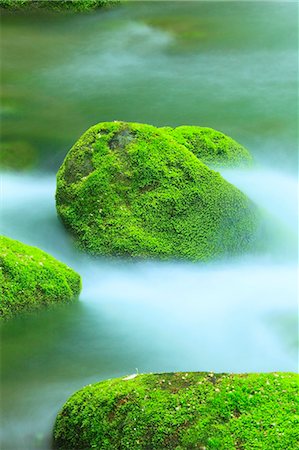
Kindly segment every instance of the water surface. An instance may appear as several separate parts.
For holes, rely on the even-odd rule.
[[[119,120],[143,122],[159,126],[192,124],[212,127],[231,135],[250,148],[258,160],[266,160],[268,165],[296,170],[297,154],[297,108],[298,48],[297,3],[287,2],[132,2],[109,11],[83,15],[13,15],[5,15],[2,20],[3,89],[2,93],[3,131],[5,142],[31,144],[38,157],[38,166],[57,170],[63,157],[79,136],[90,126],[101,121]]]
[[[1,233],[39,247],[71,266],[83,276],[83,290],[79,302],[8,322],[2,328],[2,399],[4,415],[2,423],[2,449],[7,450],[50,449],[52,425],[58,410],[71,393],[90,382],[131,373],[193,370],[243,372],[296,370],[297,235],[296,122],[297,44],[296,3],[278,2],[132,2],[125,7],[83,16],[5,15],[2,28],[3,78],[2,106],[4,121],[2,132],[5,142],[30,145],[38,156],[37,170],[31,174],[3,173],[2,178],[2,210]],[[248,147],[256,157],[257,166],[251,171],[223,171],[223,175],[242,190],[263,209],[267,221],[274,226],[263,253],[207,264],[148,261],[130,262],[121,260],[93,259],[79,252],[57,218],[54,199],[55,173],[68,149],[82,132],[93,123],[115,119],[150,123],[158,126],[188,124],[210,126],[230,134]]]
[[[198,264],[167,262],[131,262],[90,258],[76,250],[56,216],[54,200],[55,180],[54,176],[8,174],[2,176],[4,196],[2,232],[26,243],[38,246],[70,265],[82,275],[83,289],[79,302],[26,318],[15,319],[2,327],[2,389],[5,414],[3,421],[3,449],[49,448],[51,427],[56,413],[68,396],[77,389],[93,381],[138,372],[151,372],[199,370],[240,372],[273,371],[296,371],[296,328],[297,271],[295,254],[289,250],[296,245],[295,220],[296,198],[293,191],[297,181],[291,176],[280,177],[278,173],[257,170],[249,172],[230,171],[227,175],[242,187],[262,207],[264,203],[268,208],[269,220],[280,222],[280,236],[274,236],[270,246],[265,253],[220,263]],[[261,177],[267,182],[260,185],[258,196],[256,186]],[[281,199],[277,193],[285,193]]]

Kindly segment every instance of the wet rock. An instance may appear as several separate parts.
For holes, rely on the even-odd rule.
[[[54,430],[54,436],[57,448],[61,450],[93,448],[98,450],[139,449],[163,450],[208,449],[253,449],[257,446],[262,449],[297,449],[296,416],[296,403],[298,399],[298,375],[289,373],[247,374],[216,374],[196,373],[175,373],[140,375],[118,379],[114,379],[87,386],[73,395],[65,404],[57,417]]]
[[[90,128],[79,140],[69,152],[57,175],[56,205],[58,213],[66,227],[72,232],[81,248],[93,254],[121,256],[172,258],[185,258],[193,260],[207,260],[216,256],[239,253],[251,249],[255,241],[258,221],[258,211],[252,202],[241,192],[222,178],[219,173],[209,169],[187,148],[179,143],[166,132],[149,125],[123,122],[104,122]]]
[[[41,250],[37,248],[29,246],[15,240],[0,235],[0,262],[1,270],[0,275],[2,288],[0,310],[0,314],[2,318],[7,319],[20,314],[36,310],[56,304],[70,301],[79,295],[81,288],[81,280],[79,275],[67,266]]]

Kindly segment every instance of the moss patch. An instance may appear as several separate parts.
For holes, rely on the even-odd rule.
[[[8,10],[16,11],[37,10],[50,10],[56,12],[64,12],[62,11],[71,12],[85,12],[93,10],[100,8],[107,7],[117,4],[119,2],[116,0],[0,0],[0,8]]]
[[[191,151],[204,163],[210,167],[214,168],[219,167],[247,167],[251,165],[253,160],[248,150],[231,138],[220,132],[210,128],[194,126],[181,126],[173,129],[169,127],[163,128],[181,144],[188,148]]]
[[[66,227],[73,233],[82,248],[94,254],[170,258],[188,258],[192,260],[206,260],[217,255],[226,255],[245,251],[251,248],[255,240],[257,224],[257,212],[255,207],[244,194],[202,163],[185,147],[181,145],[165,132],[149,125],[119,122],[106,122],[93,126],[79,140],[69,152],[57,175],[57,185],[56,200],[58,213]]]
[[[246,450],[261,449],[266,450],[299,449],[299,434],[297,409],[298,393],[298,375],[288,373],[254,374],[239,375],[201,373],[174,373],[170,374],[139,375],[132,379],[115,379],[88,386],[73,395],[66,403],[57,417],[54,432],[55,442],[60,450],[78,449],[119,450],[163,450],[167,449],[178,450],[195,449],[216,450]]]
[[[81,281],[80,276],[66,265],[58,261],[51,256],[37,248],[26,245],[1,235],[0,240],[0,275],[2,288],[0,310],[1,316],[6,319],[21,313],[34,310],[57,303],[67,302],[78,296],[81,289]]]

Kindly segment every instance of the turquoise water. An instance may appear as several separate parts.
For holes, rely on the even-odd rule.
[[[260,169],[248,172],[230,171],[225,175],[237,184],[262,207],[266,206],[270,222],[280,223],[279,234],[273,236],[266,252],[258,256],[244,256],[237,260],[207,264],[143,262],[134,263],[118,260],[92,259],[76,251],[56,216],[54,200],[55,176],[39,174],[32,175],[8,174],[2,176],[3,192],[3,210],[2,233],[43,249],[70,265],[82,275],[83,289],[79,302],[25,318],[16,319],[2,325],[2,403],[5,413],[3,418],[2,439],[4,449],[50,449],[51,430],[56,413],[71,393],[89,383],[97,380],[134,373],[195,370],[224,372],[283,371],[296,371],[297,301],[296,234],[296,192],[297,180],[293,176]]]
[[[259,161],[266,161],[269,166],[296,168],[297,156],[297,8],[297,3],[282,2],[130,2],[111,11],[77,16],[4,16],[2,23],[3,84],[2,103],[4,121],[3,131],[5,142],[31,144],[38,157],[38,166],[46,170],[57,170],[66,152],[80,135],[92,124],[102,121],[119,120],[144,122],[159,126],[193,124],[212,127],[224,131],[249,147]]]
[[[293,3],[244,2],[132,2],[128,6],[84,16],[4,16],[2,29],[3,75],[3,137],[6,142],[21,142],[35,149],[38,162],[34,171],[25,173],[8,172],[2,174],[2,208],[1,233],[41,248],[70,265],[82,275],[83,289],[79,302],[25,318],[19,318],[2,326],[2,445],[3,450],[50,449],[53,422],[58,410],[71,393],[88,383],[102,379],[134,373],[191,370],[244,372],[263,371],[295,371],[297,367],[296,347],[297,329],[297,266],[296,87],[296,15],[297,5]],[[223,175],[247,194],[264,210],[269,222],[275,224],[268,246],[262,254],[208,264],[112,261],[101,258],[94,260],[77,251],[56,216],[54,199],[56,170],[71,145],[88,126],[99,121],[116,119],[142,121],[158,125],[198,124],[217,128],[231,135],[250,148],[258,163],[252,171],[224,171]]]

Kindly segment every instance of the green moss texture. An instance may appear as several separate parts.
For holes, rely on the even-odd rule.
[[[218,255],[233,254],[246,251],[252,247],[257,229],[258,215],[256,208],[246,196],[205,165],[191,152],[162,130],[149,125],[120,122],[106,122],[91,127],[78,141],[69,152],[58,173],[56,199],[58,213],[66,227],[71,231],[83,249],[91,253],[107,255],[171,258],[187,258],[193,260],[206,260]]]
[[[220,132],[210,128],[195,126],[180,126],[173,129],[169,127],[162,128],[175,138],[178,142],[186,147],[191,151],[204,163],[210,167],[214,168],[221,167],[249,167],[253,162],[252,157],[248,150],[231,138]]]
[[[45,10],[49,10],[59,12],[65,11],[68,12],[84,12],[94,10],[98,8],[107,7],[111,6],[119,2],[116,0],[0,0],[0,8],[13,11]]]
[[[87,450],[91,449],[104,450],[189,450],[193,449],[210,450],[248,450],[259,449],[268,450],[299,449],[298,404],[298,376],[290,373],[249,374],[241,375],[203,373],[174,373],[166,374],[138,375],[134,378],[115,379],[88,386],[74,394],[66,403],[57,417],[54,432],[54,437],[58,450]]]
[[[1,235],[0,240],[0,274],[2,290],[0,308],[0,313],[2,318],[7,319],[21,313],[36,310],[49,305],[63,302],[67,302],[75,298],[79,295],[81,288],[81,281],[80,276],[67,266],[46,253],[37,248],[26,245]]]

